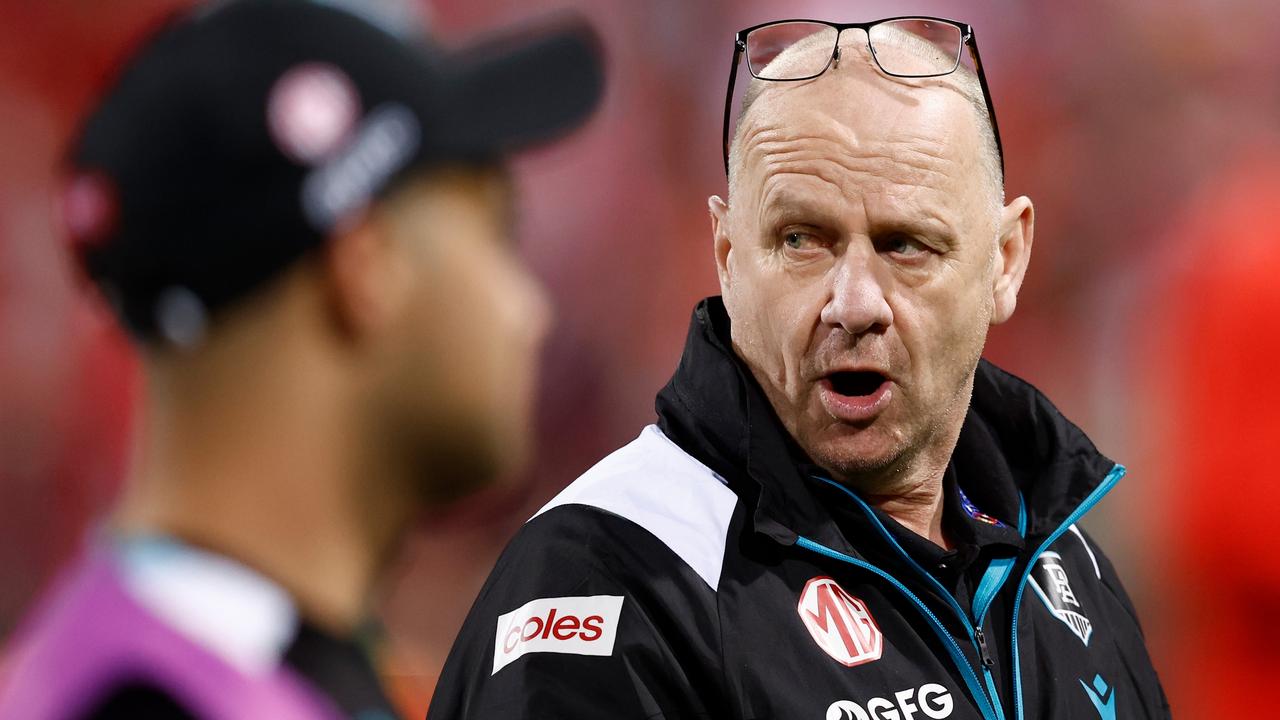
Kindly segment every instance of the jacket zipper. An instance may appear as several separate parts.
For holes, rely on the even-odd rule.
[[[812,478],[827,484],[849,496],[863,511],[880,534],[906,561],[949,605],[964,626],[979,655],[981,671],[986,688],[983,696],[994,711],[996,717],[1002,720],[1005,716],[992,671],[994,663],[986,644],[983,620],[992,600],[1011,574],[1015,558],[999,559],[990,564],[975,595],[973,606],[973,618],[969,617],[951,593],[905,552],[862,499],[850,490],[830,479],[816,475]],[[1026,523],[1025,503],[1019,492],[1019,507],[1018,530],[1020,536],[1025,535]],[[971,667],[969,660],[965,657],[965,665]]]
[[[994,661],[989,655],[984,632],[981,626],[976,626],[974,630],[979,652],[980,659],[983,666],[989,669],[994,666]]]
[[[927,605],[900,581],[880,568],[827,547],[802,536],[797,539],[798,546],[824,556],[844,562],[869,571],[885,579],[914,605],[928,621],[931,628],[947,648],[949,656],[960,672],[970,693],[977,703],[984,720],[1003,720],[1003,714],[996,714],[980,684],[977,675],[961,647],[951,634]]]
[[[1122,465],[1116,464],[1107,474],[1100,485],[1094,489],[1054,532],[1047,537],[1030,558],[1019,581],[1015,597],[1012,615],[1012,660],[1013,664],[1015,712],[1016,720],[1023,720],[1024,712],[1017,628],[1022,596],[1028,579],[1038,557],[1085,514],[1089,510],[1093,508],[1118,482],[1126,474],[1126,468]]]

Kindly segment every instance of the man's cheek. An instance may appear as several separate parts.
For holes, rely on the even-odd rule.
[[[789,393],[799,405],[811,384],[811,373],[806,373],[806,368],[810,366],[809,355],[811,343],[808,334],[800,332],[794,326],[786,331],[788,333],[784,353],[785,369]]]

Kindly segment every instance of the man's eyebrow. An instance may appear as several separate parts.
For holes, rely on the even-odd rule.
[[[829,201],[815,199],[813,193],[799,192],[793,189],[772,189],[767,191],[761,203],[760,216],[771,221],[801,219],[793,216],[803,216],[806,221],[816,225],[833,226],[841,224],[838,211],[831,210]]]
[[[829,201],[815,199],[812,193],[800,192],[793,188],[768,190],[760,207],[760,217],[770,223],[786,220],[801,220],[821,227],[838,227],[845,224],[838,210],[831,207]],[[872,211],[867,213],[868,229],[872,234],[890,231],[898,231],[916,235],[936,238],[950,245],[954,243],[957,237],[955,226],[943,214],[929,211],[908,213],[896,211],[889,213]]]
[[[953,226],[941,216],[928,214],[919,214],[917,215],[900,215],[873,217],[869,218],[872,229],[889,227],[908,231],[920,234],[954,236]]]
[[[869,232],[873,235],[891,232],[902,232],[924,238],[932,238],[951,248],[957,244],[959,236],[954,225],[941,215],[932,213],[900,214],[902,213],[882,214],[868,214]]]

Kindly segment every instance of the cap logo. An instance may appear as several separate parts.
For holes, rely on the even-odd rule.
[[[361,113],[359,95],[353,83],[345,73],[329,63],[309,62],[290,68],[276,82],[268,96],[267,115],[268,127],[273,141],[285,156],[305,165],[313,165],[333,154],[349,136]]]
[[[118,208],[112,183],[105,175],[97,172],[84,172],[74,176],[64,190],[62,201],[62,216],[73,245],[82,249],[100,244],[105,241],[117,223]]]
[[[403,105],[388,103],[373,109],[362,122],[353,139],[340,151],[322,165],[312,170],[304,180],[301,197],[305,216],[315,229],[328,232],[345,216],[361,207],[398,172],[408,164],[420,146],[421,129],[414,114]]]

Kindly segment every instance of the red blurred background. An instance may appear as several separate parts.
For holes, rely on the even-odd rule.
[[[1073,3],[803,2],[648,0],[436,0],[417,9],[446,45],[560,7],[575,7],[596,22],[608,51],[608,92],[600,115],[573,140],[519,161],[522,248],[556,301],[558,320],[547,353],[538,421],[540,456],[518,492],[482,498],[417,532],[382,606],[396,658],[389,667],[414,715],[424,708],[444,654],[494,558],[518,524],[552,494],[652,419],[652,397],[675,367],[692,304],[716,290],[705,199],[725,186],[719,148],[720,116],[734,29],[783,16],[857,20],[917,12],[970,21],[977,30],[1006,148],[1009,193],[1031,195],[1038,212],[1036,251],[1017,317],[992,333],[988,357],[1037,384],[1131,474],[1086,524],[1103,541],[1127,580],[1178,718],[1271,716],[1266,683],[1280,677],[1280,554],[1270,547],[1280,501],[1280,375],[1272,364],[1280,352],[1280,175],[1280,4],[1237,0],[1082,0]],[[0,639],[109,504],[126,468],[137,385],[135,363],[126,342],[70,271],[53,210],[58,161],[76,124],[124,53],[181,0],[3,0],[0,4]]]

